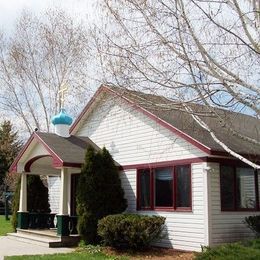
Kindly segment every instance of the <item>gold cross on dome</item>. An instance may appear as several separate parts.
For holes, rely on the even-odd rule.
[[[66,93],[68,92],[68,88],[66,84],[62,84],[61,87],[61,88],[58,92],[59,95],[60,93],[60,107],[63,108],[64,108],[65,94]]]

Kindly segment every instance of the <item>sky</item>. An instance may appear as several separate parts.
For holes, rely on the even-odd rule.
[[[11,36],[13,32],[14,26],[19,18],[23,10],[28,10],[34,14],[39,15],[44,12],[49,8],[57,8],[62,9],[69,13],[70,16],[76,19],[82,19],[86,22],[92,23],[96,23],[98,17],[97,11],[96,4],[98,0],[0,0],[0,32],[3,31],[6,36]],[[10,121],[10,114],[5,111],[0,111],[0,116],[1,120],[5,119]],[[18,117],[15,121],[14,126],[24,124]],[[21,129],[19,129],[19,133],[21,134]]]
[[[91,20],[95,19],[96,13],[94,6],[96,0],[6,0],[0,0],[0,30],[8,31],[12,30],[14,24],[17,19],[20,15],[23,10],[26,9],[36,14],[42,13],[45,9],[55,7],[61,8],[67,11],[74,17],[79,17],[85,19]]]

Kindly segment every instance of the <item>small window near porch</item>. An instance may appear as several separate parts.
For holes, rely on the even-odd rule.
[[[237,202],[237,208],[246,209],[254,209],[256,206],[255,180],[254,171],[254,170],[249,168],[237,168],[236,171],[236,182],[237,192],[236,190],[237,195],[237,199],[236,204]]]
[[[220,169],[220,177],[221,199],[221,208],[223,211],[228,210],[226,211],[243,210],[258,210],[259,208],[257,201],[259,201],[259,195],[256,191],[257,184],[259,181],[258,175],[254,173],[254,169],[245,167],[237,167],[229,165],[222,165]]]

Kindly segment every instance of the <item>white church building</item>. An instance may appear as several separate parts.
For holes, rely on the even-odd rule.
[[[250,238],[254,235],[243,222],[246,216],[259,214],[260,206],[260,173],[226,153],[224,149],[214,141],[210,134],[196,123],[189,114],[176,107],[174,103],[162,97],[109,86],[101,86],[72,125],[72,120],[64,109],[51,120],[55,127],[55,133],[34,132],[12,165],[11,170],[21,174],[21,186],[17,228],[27,230],[33,228],[31,213],[27,211],[27,198],[26,179],[28,174],[48,175],[49,199],[51,210],[48,224],[53,227],[53,220],[57,218],[57,235],[64,238],[75,232],[76,214],[76,185],[87,146],[92,146],[97,150],[105,146],[110,152],[120,168],[120,177],[128,204],[127,212],[139,214],[166,216],[165,237],[158,242],[159,246],[185,250],[200,251],[202,246],[212,246],[227,242]],[[230,128],[220,126],[215,117],[205,112],[205,107],[198,105],[193,106],[199,113],[214,132],[224,142],[234,151],[255,162],[260,162],[260,147],[241,139],[229,129],[237,129],[246,136],[260,140],[260,120],[242,114],[219,110],[223,117],[230,122]],[[165,105],[165,109],[159,109],[153,106],[154,102]]]

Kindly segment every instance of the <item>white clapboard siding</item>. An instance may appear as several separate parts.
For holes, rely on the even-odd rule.
[[[106,96],[90,114],[75,135],[82,136],[87,136],[95,142],[101,148],[104,146],[110,151],[116,161],[122,165],[156,162],[173,160],[191,158],[206,156],[206,154],[183,139],[174,134],[170,131],[148,117],[125,102],[118,99],[115,100],[109,96]]]
[[[60,185],[61,185],[60,181],[60,177],[48,177],[48,181],[49,195],[49,204],[50,202],[51,213],[58,213],[59,211],[59,207],[60,189]]]
[[[211,189],[209,201],[210,201],[211,212],[210,221],[210,238],[212,246],[217,245],[222,243],[233,242],[243,239],[243,238],[247,239],[253,237],[253,233],[243,222],[245,217],[252,215],[255,215],[255,212],[243,212],[239,211],[233,212],[225,212],[221,211],[220,185],[219,163],[209,163],[210,171],[209,169],[210,177]]]
[[[166,236],[155,244],[156,245],[166,247],[172,247],[176,249],[184,250],[201,251],[201,246],[207,245],[205,241],[205,227],[207,224],[207,220],[205,220],[205,212],[204,201],[206,194],[203,188],[204,171],[205,163],[197,163],[192,165],[192,212],[173,212],[151,211],[136,211],[136,170],[132,170],[122,171],[120,174],[121,182],[125,192],[125,196],[128,202],[128,206],[127,211],[129,212],[150,215],[157,215],[166,217]]]
[[[118,99],[115,100],[108,95],[96,106],[81,125],[81,126],[75,134],[79,136],[87,136],[100,147],[106,146],[115,159],[121,166],[135,164],[152,163],[182,159],[201,157],[206,155],[205,153],[151,119],[125,102]],[[158,215],[166,217],[166,236],[156,244],[165,247],[172,247],[178,249],[200,251],[202,245],[208,245],[207,226],[205,200],[207,193],[203,186],[205,182],[204,171],[205,163],[192,164],[192,212],[173,212],[151,211],[136,211],[136,170],[129,170],[125,171],[120,174],[122,183],[128,203],[128,207],[127,211],[141,214]]]

